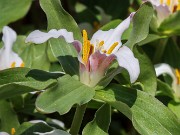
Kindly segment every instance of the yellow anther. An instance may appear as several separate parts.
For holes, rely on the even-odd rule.
[[[14,135],[16,131],[15,132],[15,128],[12,128],[11,131],[11,135]]]
[[[167,0],[166,3],[169,7],[171,3],[171,0]]]
[[[23,61],[20,66],[20,67],[24,67],[25,65]]]
[[[111,54],[112,52],[119,43],[117,42],[115,42],[109,49],[106,53],[107,54]]]
[[[89,55],[91,47],[90,42],[88,39],[87,33],[86,30],[83,30],[83,51],[82,58],[84,62],[87,62],[88,60]]]
[[[104,45],[104,41],[102,41],[99,43],[99,47],[103,46]]]
[[[180,69],[175,69],[175,73],[177,78],[177,84],[180,85]]]
[[[11,67],[12,68],[14,68],[16,64],[16,62],[12,62]]]

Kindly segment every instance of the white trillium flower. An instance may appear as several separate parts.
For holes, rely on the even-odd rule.
[[[73,33],[69,32],[65,29],[56,30],[54,29],[50,30],[48,33],[42,32],[38,30],[33,31],[26,39],[26,42],[32,42],[38,44],[45,43],[48,39],[52,38],[56,38],[63,37],[67,43],[72,43],[76,49],[79,54],[78,57],[79,62],[80,60],[80,81],[85,84],[91,87],[94,87],[104,76],[107,70],[111,64],[116,58],[117,62],[118,60],[119,66],[124,68],[128,71],[130,76],[130,80],[132,83],[135,82],[139,75],[140,71],[139,63],[138,59],[135,58],[133,53],[128,47],[124,46],[122,46],[121,40],[120,40],[123,33],[129,26],[132,18],[133,18],[134,13],[133,12],[130,16],[121,23],[114,29],[111,29],[107,31],[98,30],[92,37],[91,40],[88,40],[88,36],[86,30],[83,30],[82,35],[83,33],[83,43],[81,43],[73,38]]]
[[[9,27],[8,26],[4,26],[3,29],[3,35],[2,39],[3,43],[3,47],[0,50],[0,70],[3,70],[7,68],[22,67],[24,67],[24,64],[21,58],[12,50],[13,44],[16,40],[17,36],[16,32]]]
[[[147,1],[151,2],[157,12],[157,14],[158,24],[159,24],[171,14],[179,10],[180,10],[180,0],[144,0],[142,1]]]
[[[172,87],[174,91],[174,94],[178,97],[180,98],[180,69],[175,69],[168,65],[169,64],[161,63],[163,64],[159,64],[155,65],[156,76],[159,76],[163,74],[167,74],[170,75],[173,81],[172,82]]]

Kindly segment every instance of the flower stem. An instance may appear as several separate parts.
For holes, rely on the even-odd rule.
[[[81,125],[84,115],[87,105],[88,104],[86,104],[79,106],[80,105],[77,106],[76,111],[74,116],[73,121],[71,125],[70,132],[71,135],[78,135],[79,130],[81,126]]]

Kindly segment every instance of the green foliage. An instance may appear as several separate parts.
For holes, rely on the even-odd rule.
[[[144,3],[139,9],[136,13],[133,18],[133,28],[130,36],[127,43],[124,45],[126,45],[132,49],[135,44],[143,40],[148,36],[149,30],[149,25],[153,15],[153,8],[151,4],[147,2],[148,3]]]
[[[5,99],[14,96],[29,92],[33,91],[44,90],[56,84],[57,82],[57,78],[63,74],[50,73],[43,71],[33,69],[35,70],[33,70],[26,68],[14,68],[12,69],[8,69],[0,71],[1,80],[0,81],[0,99]]]
[[[20,124],[18,120],[18,118],[12,107],[11,102],[9,102],[5,100],[0,100],[0,130],[3,131],[10,133],[12,128],[18,128]]]
[[[32,0],[7,0],[9,1],[4,0],[0,0],[0,14],[1,12],[0,16],[1,20],[0,18],[0,31],[1,31],[3,26],[8,25],[8,24],[13,22],[16,21],[24,16],[25,16],[25,15],[28,11],[31,5],[32,1]]]
[[[82,134],[85,135],[93,134],[96,135],[108,135],[108,131],[111,119],[111,108],[108,104],[104,104],[106,105],[101,106],[97,111],[93,120],[94,121],[89,122],[84,129]],[[104,113],[105,112],[107,113]]]
[[[145,135],[156,134],[162,134],[166,135],[173,134],[177,135],[180,131],[179,126],[180,126],[180,122],[172,112],[160,102],[155,98],[151,96],[144,92],[137,90],[128,88],[118,85],[110,85],[109,87],[104,90],[100,90],[96,92],[96,94],[95,98],[106,102],[121,112],[125,115],[130,119],[131,119],[134,126],[138,132]]]
[[[58,84],[42,93],[37,99],[36,104],[37,109],[41,112],[46,113],[59,112],[61,115],[67,113],[75,103],[80,105],[84,104],[88,102],[92,99],[95,94],[95,93],[94,89],[87,86],[74,79],[68,75],[66,75],[58,79]]]

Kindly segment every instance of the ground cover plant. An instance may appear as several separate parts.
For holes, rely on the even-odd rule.
[[[0,0],[0,35],[1,39],[0,46],[0,135],[109,135],[180,135],[180,21],[180,0],[84,0]]]

